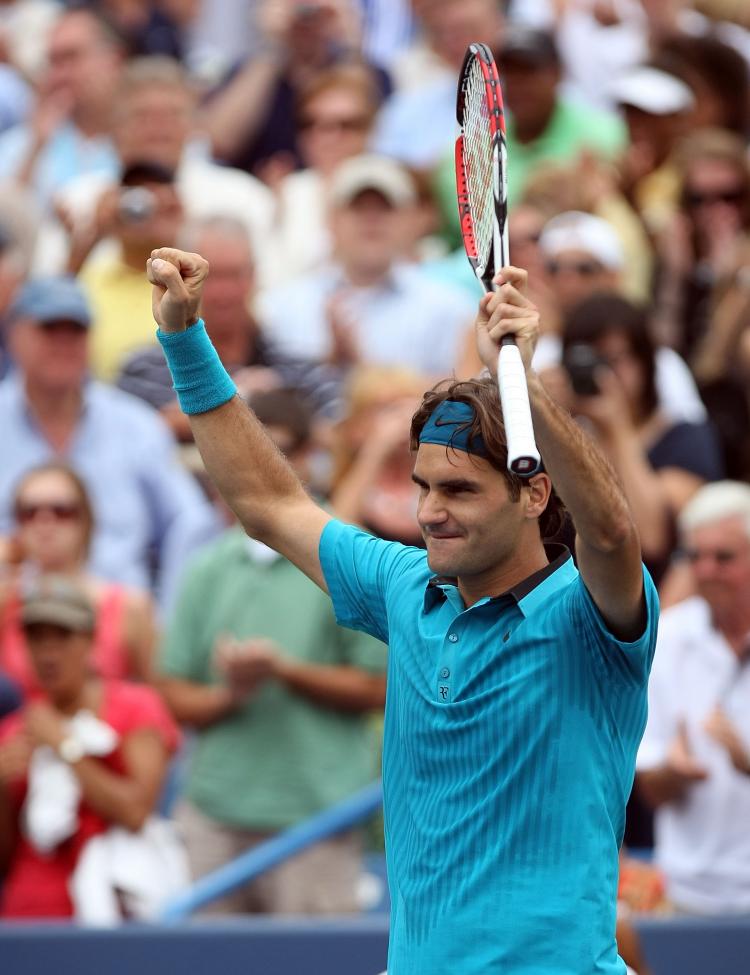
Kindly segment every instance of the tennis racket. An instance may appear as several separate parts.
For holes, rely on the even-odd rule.
[[[494,290],[493,279],[498,270],[509,263],[507,215],[507,156],[503,102],[497,69],[491,51],[484,43],[472,43],[467,50],[459,79],[457,95],[457,117],[460,128],[455,151],[458,207],[465,250],[472,267],[485,292]],[[498,381],[508,448],[508,469],[514,473],[528,478],[541,468],[540,455],[535,442],[524,366],[513,335],[503,337],[498,362]]]

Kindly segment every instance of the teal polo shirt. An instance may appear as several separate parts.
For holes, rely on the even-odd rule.
[[[333,520],[321,535],[320,558],[339,622],[390,643],[383,760],[387,863],[392,906],[388,975],[622,975],[626,968],[616,952],[615,921],[618,855],[638,744],[646,722],[646,686],[655,644],[658,601],[653,581],[643,569],[648,621],[640,640],[625,644],[610,634],[565,548],[548,566],[508,593],[466,607],[451,580],[432,579],[424,551],[379,539]]]

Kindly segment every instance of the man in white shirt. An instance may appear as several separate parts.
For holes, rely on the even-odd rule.
[[[725,480],[702,487],[682,511],[679,520],[683,549],[691,565],[697,594],[665,611],[661,616],[658,641],[649,690],[649,719],[637,760],[637,775],[642,795],[655,809],[655,855],[666,881],[668,897],[677,908],[690,913],[713,914],[750,912],[750,617],[750,485]]]

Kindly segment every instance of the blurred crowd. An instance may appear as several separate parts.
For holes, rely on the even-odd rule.
[[[663,606],[646,730],[626,824],[620,896],[631,909],[713,914],[750,912],[750,505],[750,10],[735,0],[115,0],[73,5],[46,0],[2,0],[0,21],[0,710],[0,916],[72,916],[91,921],[144,915],[173,891],[376,778],[387,649],[372,639],[337,627],[328,600],[288,562],[244,535],[206,477],[156,338],[144,263],[155,246],[176,246],[201,253],[211,264],[201,313],[224,366],[304,480],[336,515],[389,539],[420,545],[407,423],[423,392],[441,378],[479,374],[471,327],[480,292],[462,248],[454,188],[455,87],[466,46],[483,40],[495,51],[506,99],[512,263],[525,268],[544,328],[534,363],[549,391],[594,437],[625,486]],[[362,838],[350,833],[318,845],[213,907],[223,911],[338,912],[357,909]]]

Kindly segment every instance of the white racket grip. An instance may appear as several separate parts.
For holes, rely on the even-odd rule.
[[[541,465],[541,458],[535,442],[525,371],[520,352],[515,344],[506,344],[501,347],[498,362],[498,378],[500,397],[508,448],[508,469],[514,473],[523,476],[530,476],[538,471]]]

